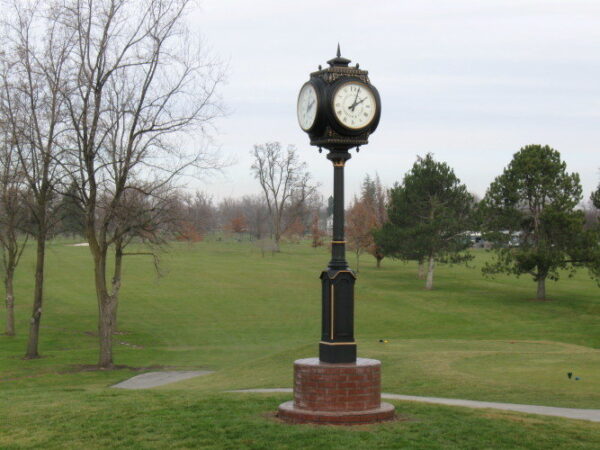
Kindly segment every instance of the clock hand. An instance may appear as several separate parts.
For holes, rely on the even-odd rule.
[[[356,101],[357,101],[360,90],[360,88],[358,88],[355,98],[354,103],[356,106]]]
[[[355,103],[354,107],[358,106],[359,104],[365,101],[367,97],[366,97],[362,99],[356,103]]]
[[[358,103],[357,102],[358,97],[360,90],[360,88],[358,88],[353,104],[348,108],[351,109],[354,113],[354,110]]]
[[[308,104],[307,108],[307,112],[310,111],[310,110],[314,104],[315,102],[315,100],[312,101],[312,102]]]

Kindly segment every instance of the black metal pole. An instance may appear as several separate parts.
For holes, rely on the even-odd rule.
[[[345,223],[344,210],[344,169],[345,163],[350,157],[348,152],[348,157],[343,159],[336,157],[332,160],[334,168],[334,194],[333,217],[332,250],[332,258],[328,266],[330,270],[343,270],[349,268],[345,256],[345,240],[344,227]]]
[[[335,363],[351,363],[356,361],[356,344],[354,340],[354,289],[355,275],[348,267],[345,257],[344,216],[344,168],[346,161],[352,157],[347,150],[338,150],[329,152],[328,157],[332,162],[334,167],[334,199],[332,249],[332,257],[327,270],[322,272],[321,276],[322,284],[322,334],[319,349],[319,357],[322,362]]]

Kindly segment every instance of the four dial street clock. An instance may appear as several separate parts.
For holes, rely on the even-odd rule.
[[[333,363],[347,363],[356,361],[356,344],[354,340],[354,290],[355,274],[348,266],[345,256],[344,221],[344,183],[343,178],[345,162],[351,158],[349,149],[367,144],[369,135],[377,128],[381,112],[381,101],[377,90],[370,82],[367,71],[360,69],[358,64],[354,67],[349,66],[350,60],[342,57],[338,46],[337,57],[328,61],[329,67],[310,74],[310,79],[302,86],[298,97],[297,110],[298,121],[302,130],[308,133],[312,145],[329,150],[327,158],[332,161],[334,168],[334,200],[332,257],[327,268],[321,273],[322,287],[322,333],[319,348],[319,358],[322,362]]]

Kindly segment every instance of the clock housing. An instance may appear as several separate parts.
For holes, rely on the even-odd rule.
[[[378,125],[381,112],[381,100],[377,90],[370,82],[367,71],[360,69],[358,63],[353,68],[349,66],[350,60],[340,56],[339,47],[337,57],[328,61],[329,67],[323,69],[319,65],[319,70],[311,73],[308,83],[315,87],[315,91],[318,98],[318,105],[314,120],[311,125],[309,118],[300,126],[309,135],[311,145],[325,148],[334,151],[345,151],[351,148],[367,144],[369,135],[374,132]],[[355,91],[343,89],[355,86]]]

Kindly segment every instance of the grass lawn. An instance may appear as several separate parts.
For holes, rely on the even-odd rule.
[[[134,370],[86,371],[83,366],[97,363],[96,308],[89,249],[55,241],[49,246],[46,293],[39,360],[23,361],[32,291],[33,251],[26,252],[17,275],[17,338],[0,337],[0,448],[44,447],[49,448],[141,447],[294,448],[600,448],[600,424],[516,413],[394,402],[406,420],[384,425],[343,428],[286,425],[276,421],[271,414],[290,395],[244,395],[223,392],[227,390],[258,387],[291,387],[293,359],[316,356],[320,329],[320,294],[318,274],[328,261],[327,249],[311,249],[306,243],[285,245],[281,254],[263,257],[251,244],[232,241],[174,244],[162,258],[162,277],[156,277],[151,260],[135,255],[126,261],[119,316],[120,335],[115,336],[115,363],[137,368],[159,366],[215,370],[214,374],[146,391],[111,390],[106,387],[137,374]],[[535,285],[529,278],[483,278],[479,268],[488,255],[480,250],[471,268],[442,266],[437,270],[434,291],[425,291],[416,276],[416,265],[387,260],[379,270],[369,256],[363,257],[356,287],[356,334],[360,356],[379,359],[383,362],[383,391],[394,393],[583,408],[600,408],[600,288],[582,270],[573,278],[547,283],[549,302],[534,301]],[[580,380],[568,380],[566,372],[573,372]]]

